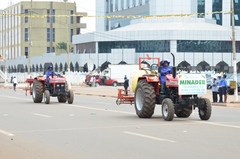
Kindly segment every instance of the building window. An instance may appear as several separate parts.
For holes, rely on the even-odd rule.
[[[74,20],[73,13],[74,13],[72,9],[70,12],[71,15],[70,20],[71,24],[75,23],[74,22]]]
[[[132,0],[132,4],[133,6],[131,7],[135,7],[136,5],[136,0]]]
[[[25,28],[25,41],[28,41],[29,39],[29,35],[28,28]]]
[[[50,34],[50,28],[47,28],[47,42],[50,42],[50,36],[51,32]]]
[[[234,14],[235,20],[235,26],[240,26],[240,5],[239,0],[235,0],[234,7],[235,16]]]
[[[55,10],[52,10],[52,14],[49,9],[48,11],[47,9],[47,23],[50,23],[52,19],[52,23],[55,23]]]
[[[118,0],[115,0],[115,11],[118,11]]]
[[[25,9],[25,23],[28,23],[28,9]]]
[[[212,6],[212,12],[217,12],[222,11],[222,5],[223,7],[222,0],[213,0],[212,3],[213,1]],[[213,19],[215,19],[217,24],[220,25],[222,25],[222,13],[217,13],[219,14],[212,14]]]
[[[47,10],[47,23],[50,23],[50,10]]]
[[[28,47],[25,47],[25,55],[27,59],[28,57]]]
[[[124,10],[124,0],[121,0],[121,9]]]
[[[110,0],[110,12],[113,12],[113,0]]]
[[[55,42],[55,28],[52,28],[52,41]]]
[[[52,13],[52,23],[55,23],[55,10],[53,8]]]
[[[70,35],[70,40],[72,43],[72,38],[74,34],[74,30],[72,29],[71,28]]]
[[[47,53],[50,53],[51,52],[50,47],[47,47]]]
[[[204,18],[205,16],[205,0],[198,0],[198,7],[197,5],[198,13],[198,18]]]
[[[51,41],[51,33],[52,34],[52,40],[54,43],[55,41],[55,28],[52,28],[52,33],[51,32],[51,29],[49,28],[47,28],[47,42],[50,42]]]
[[[121,41],[103,42],[99,42],[99,49],[98,47],[99,53],[111,53],[111,49],[122,48],[135,48],[137,53],[148,52],[170,52],[170,41],[168,40],[151,40],[147,41]]]
[[[232,42],[230,41],[210,41],[192,40],[177,40],[177,52],[190,52],[188,53],[197,52],[210,52],[223,53],[221,52],[231,53],[232,51]],[[240,52],[240,42],[239,40],[236,44],[237,52]]]
[[[149,4],[149,0],[145,0],[146,5],[148,2]]]
[[[129,8],[130,8],[130,0],[127,0],[126,3],[126,7]]]
[[[52,52],[55,52],[55,47],[52,47]]]
[[[139,5],[142,5],[142,0],[139,0]]]
[[[96,43],[94,42],[90,42],[92,43],[86,43],[76,44],[76,50],[78,54],[87,53],[87,52],[90,53],[95,53],[96,52],[95,47],[96,49]]]

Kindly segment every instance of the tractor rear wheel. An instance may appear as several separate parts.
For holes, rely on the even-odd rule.
[[[187,118],[191,115],[192,111],[192,110],[187,108],[183,108],[181,111],[175,112],[176,116],[182,118]]]
[[[45,104],[49,104],[50,102],[50,92],[47,90],[45,90],[44,93],[44,100]]]
[[[174,117],[175,110],[174,109],[174,105],[171,99],[167,98],[165,98],[162,102],[162,115],[165,121],[172,121]]]
[[[69,90],[68,104],[72,104],[74,99],[74,94],[72,90]]]
[[[204,107],[203,108],[199,108],[199,116],[201,120],[208,120],[210,118],[212,110],[212,108],[210,100],[206,98],[202,99],[204,100]]]
[[[32,98],[35,104],[36,103],[41,103],[43,99],[43,83],[35,79],[33,83],[32,92]]]
[[[154,113],[155,106],[156,102],[156,96],[155,91],[153,86],[145,80],[142,80],[138,82],[136,89],[134,98],[135,102],[135,106],[136,114],[141,118],[151,118]]]

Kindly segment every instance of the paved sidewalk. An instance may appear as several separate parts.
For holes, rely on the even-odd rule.
[[[84,86],[72,86],[72,88],[71,88],[74,92],[75,94],[80,95],[94,96],[105,97],[116,98],[117,100],[118,89],[123,89],[123,86],[114,87],[112,86],[107,86],[91,87],[83,85]],[[234,95],[228,95],[228,102],[226,103],[212,103],[213,106],[237,107],[240,108],[240,94],[238,102],[234,102]],[[210,99],[211,102],[212,100],[212,94],[211,90],[208,90],[206,95],[198,95],[201,97]],[[12,84],[7,84],[5,87],[3,83],[0,83],[0,88],[14,89],[12,88]],[[21,83],[17,85],[17,89],[24,89],[27,84],[23,83]]]

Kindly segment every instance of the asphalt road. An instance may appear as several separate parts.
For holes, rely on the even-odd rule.
[[[114,98],[105,98],[90,96],[75,96],[74,104],[59,104],[55,98],[51,98],[50,105],[45,105],[44,103],[36,104],[32,102],[31,96],[26,97],[23,91],[19,90],[16,92],[6,89],[0,89],[0,158],[3,159],[101,159],[156,159],[163,158],[174,159],[178,158],[193,159],[208,159],[212,158],[223,159],[227,158],[236,159],[240,158],[240,108],[213,107],[212,116],[209,121],[200,121],[197,110],[188,119],[175,118],[170,122],[164,121],[161,116],[161,108],[157,105],[154,116],[150,119],[140,119],[135,114],[134,106],[128,105],[124,105],[116,106]]]

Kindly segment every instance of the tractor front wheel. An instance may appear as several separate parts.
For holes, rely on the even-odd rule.
[[[192,110],[187,108],[183,108],[181,111],[175,112],[176,116],[180,118],[187,118],[191,115],[192,111]]]
[[[153,86],[145,80],[142,80],[138,82],[136,89],[134,98],[135,102],[134,101],[135,105],[136,114],[141,118],[151,118],[154,113],[155,106],[156,102],[156,96],[155,91]]]
[[[165,98],[162,102],[162,115],[165,121],[172,121],[174,117],[175,110],[174,109],[174,105],[171,99],[167,98]]]
[[[62,96],[61,94],[61,96],[57,96],[58,102],[61,103],[66,103],[66,100],[67,102],[66,96]]]
[[[50,102],[50,92],[47,90],[45,90],[44,95],[44,100],[45,104],[49,104]]]
[[[211,103],[209,99],[205,98],[202,100],[204,100],[204,104],[203,108],[199,108],[199,116],[201,120],[208,120],[210,118],[212,110]]]
[[[74,99],[74,94],[72,90],[69,90],[68,104],[72,104]]]

